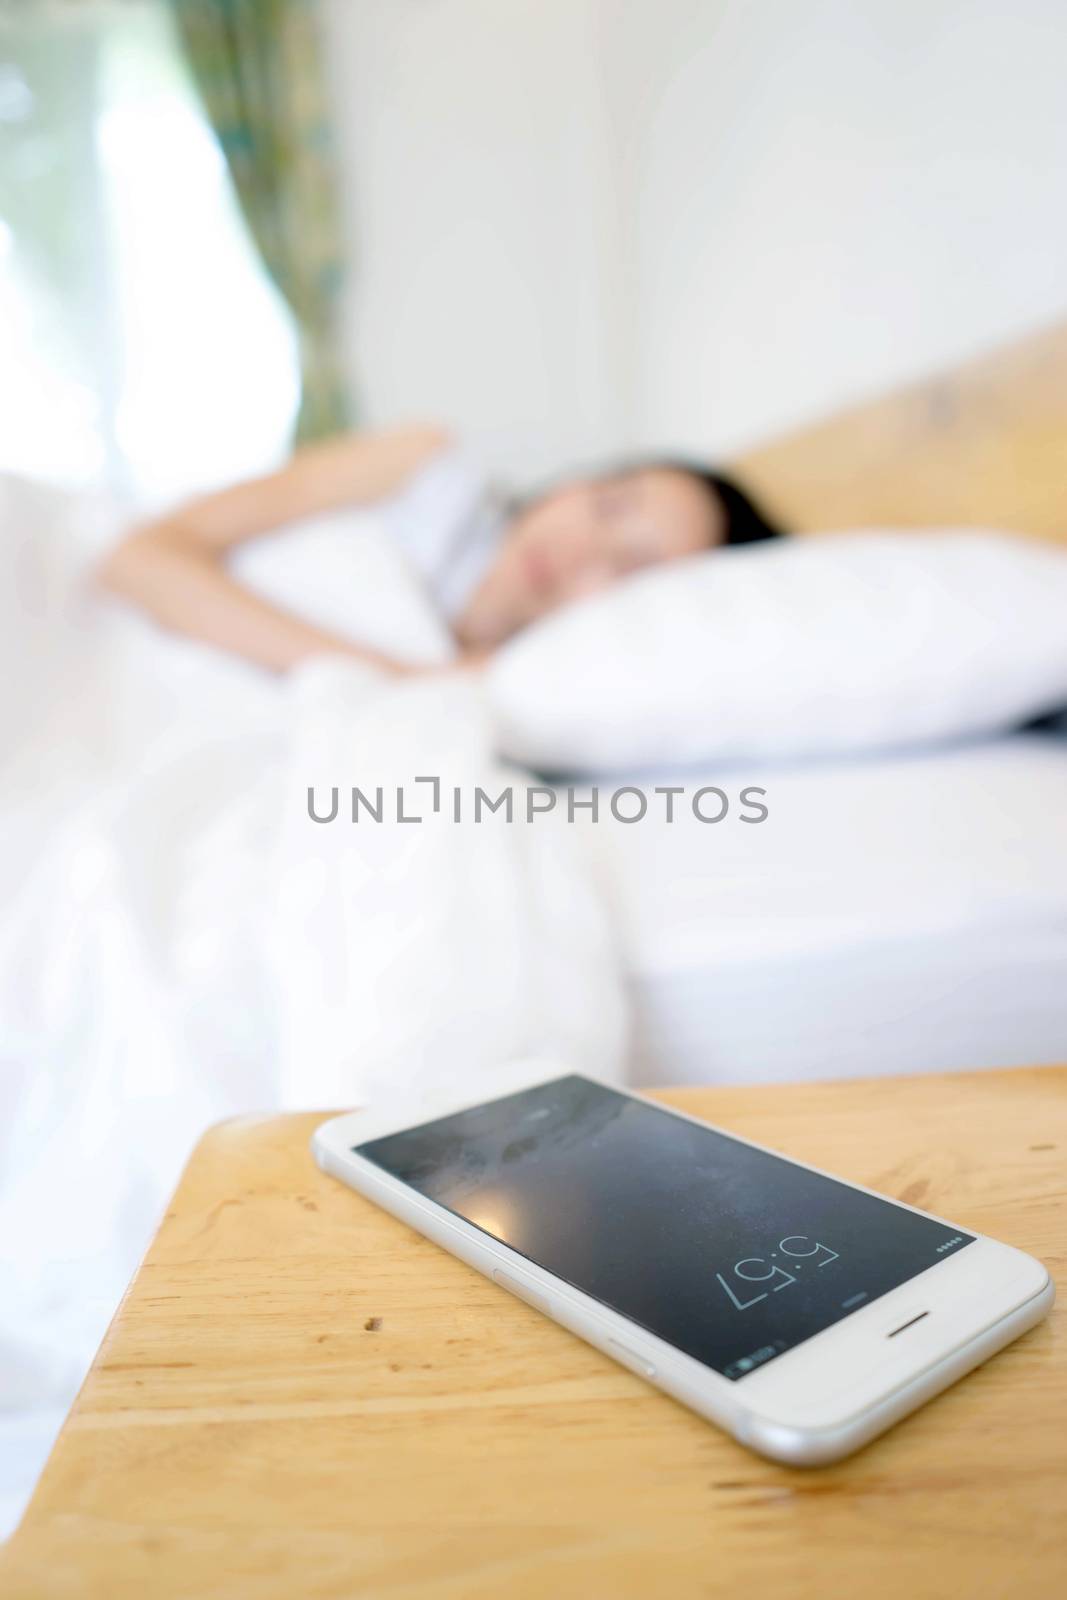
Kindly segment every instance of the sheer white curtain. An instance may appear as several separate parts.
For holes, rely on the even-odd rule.
[[[27,0],[0,8],[0,469],[74,486],[101,486],[139,505],[150,505],[263,468],[287,447],[300,392],[295,340],[288,312],[269,282],[243,224],[222,158],[190,82],[166,6],[158,0]]]

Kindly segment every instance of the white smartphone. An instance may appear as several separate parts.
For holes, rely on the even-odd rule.
[[[568,1074],[485,1103],[455,1106],[409,1127],[387,1111],[339,1116],[316,1130],[311,1147],[320,1166],[541,1311],[731,1433],[738,1441],[774,1459],[804,1466],[835,1461],[857,1449],[1037,1323],[1053,1303],[1054,1289],[1045,1266],[1021,1251],[798,1163],[648,1099]]]

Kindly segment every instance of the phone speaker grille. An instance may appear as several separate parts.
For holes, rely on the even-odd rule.
[[[923,1311],[900,1326],[889,1333],[887,1337],[891,1338],[911,1327],[929,1315],[929,1311]]]

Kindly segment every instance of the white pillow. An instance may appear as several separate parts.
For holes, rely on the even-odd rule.
[[[566,608],[516,637],[499,653],[487,676],[503,753],[543,769],[589,771],[692,761],[794,756],[918,744],[999,730],[1067,701],[1067,552],[1049,544],[985,532],[949,531],[926,535],[879,532],[790,541],[719,551],[647,571],[596,597]]]
[[[406,661],[432,665],[448,660],[455,651],[449,631],[423,580],[392,536],[385,512],[371,508],[348,508],[295,524],[276,535],[246,545],[237,552],[233,562],[234,572],[255,592],[325,630]]]

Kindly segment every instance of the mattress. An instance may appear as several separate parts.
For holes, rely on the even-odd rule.
[[[736,802],[720,824],[701,824],[681,800],[673,824],[603,822],[589,833],[614,910],[634,1015],[631,1073],[637,1083],[769,1081],[988,1067],[1067,1060],[1067,742],[1040,735],[1019,735],[971,747],[849,763],[656,778],[658,783],[717,784],[733,797],[748,783],[766,788],[767,821],[756,825],[738,821]]]

